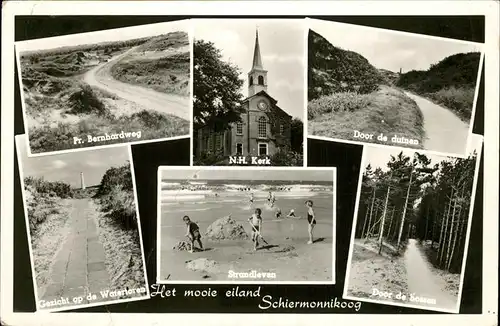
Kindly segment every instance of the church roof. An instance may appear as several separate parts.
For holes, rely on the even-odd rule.
[[[259,41],[258,36],[258,30],[256,30],[256,35],[255,44],[254,53],[253,57],[252,70],[263,70],[262,58],[261,58]]]
[[[257,93],[242,100],[241,103],[249,102],[251,98],[258,96],[264,96],[268,98],[276,108],[280,110],[287,115],[291,117],[289,114],[278,106],[276,105],[278,101],[268,94],[266,91],[262,90]]]

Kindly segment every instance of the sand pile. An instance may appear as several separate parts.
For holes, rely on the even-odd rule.
[[[218,219],[209,226],[205,234],[205,237],[214,240],[224,240],[228,239],[231,240],[248,239],[249,237],[244,228],[244,227],[229,216]]]
[[[192,260],[187,262],[186,264],[186,268],[187,268],[194,271],[200,271],[210,273],[217,273],[218,271],[218,265],[216,261],[207,259],[205,258],[200,258],[198,259]]]
[[[183,251],[187,251],[191,250],[191,244],[185,241],[179,241],[173,248],[174,250]]]

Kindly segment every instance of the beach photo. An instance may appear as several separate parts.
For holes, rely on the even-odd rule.
[[[483,57],[483,44],[421,35],[347,24],[307,19],[308,37],[308,103],[307,107],[308,121],[308,137],[357,143],[367,143],[424,150],[433,152],[465,157],[468,143],[471,136]]]
[[[157,283],[225,283],[229,282],[246,283],[306,283],[331,284],[335,282],[334,272],[335,216],[335,168],[329,168],[276,168],[186,167],[161,166],[158,171],[158,212]]]
[[[137,26],[23,41],[15,43],[25,127],[29,140],[29,154],[40,154],[114,144],[131,143],[186,137],[190,135],[190,105],[191,47],[188,20]]]
[[[343,297],[348,299],[446,312],[459,313],[472,214],[482,145],[482,136],[473,135],[467,158],[460,158],[396,149],[366,147],[363,155],[349,258]]]
[[[130,151],[128,147],[116,147],[37,157],[28,157],[25,135],[16,136],[16,143],[31,261],[36,305],[38,311],[57,311],[150,298],[146,275],[139,219],[135,193],[135,182],[132,172]]]
[[[304,119],[305,47],[303,20],[286,20],[227,19],[217,21],[216,25],[212,20],[194,20],[193,71],[193,157],[194,165],[216,165],[303,166],[303,123]]]

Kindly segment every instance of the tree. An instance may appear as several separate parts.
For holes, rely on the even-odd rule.
[[[242,93],[240,91],[243,84],[243,80],[239,78],[240,71],[238,67],[229,62],[223,61],[221,51],[215,47],[214,43],[201,40],[194,41],[194,82],[193,107],[193,124],[195,130],[208,125],[212,131],[217,132],[223,131],[228,129],[231,123],[240,121]]]
[[[302,153],[303,151],[303,123],[300,119],[296,118],[293,118],[291,122],[291,150],[298,153]]]

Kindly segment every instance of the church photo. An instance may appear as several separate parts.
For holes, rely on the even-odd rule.
[[[270,20],[228,19],[215,22],[208,20],[197,21],[195,25],[193,59],[193,161],[194,165],[303,166],[303,125],[305,101],[304,102],[305,60],[304,52],[305,42],[303,24],[300,20]]]

